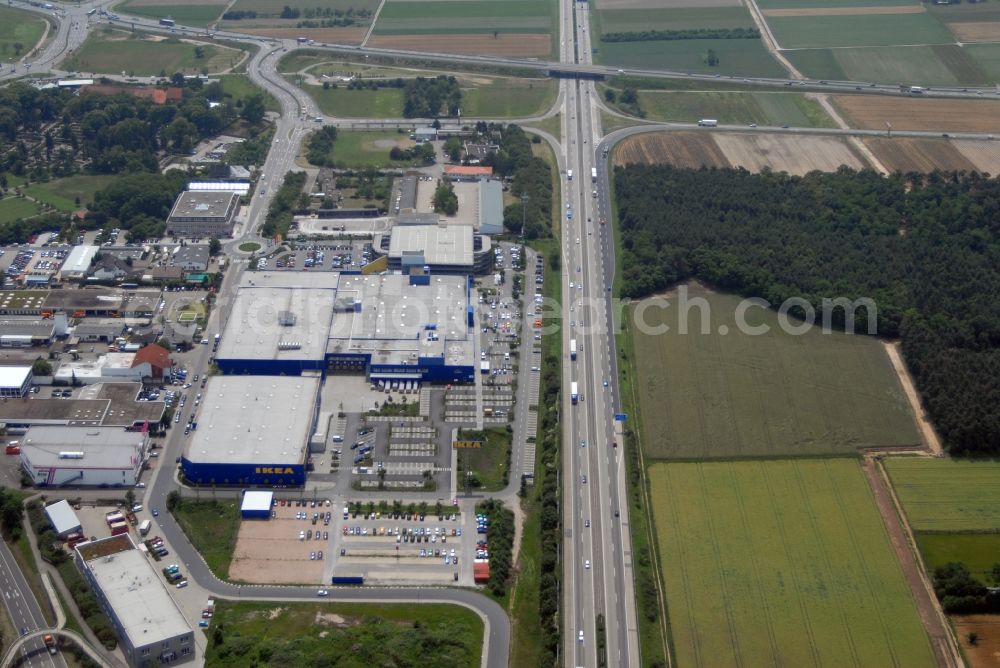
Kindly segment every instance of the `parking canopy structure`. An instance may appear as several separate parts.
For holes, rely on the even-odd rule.
[[[270,517],[271,509],[273,501],[273,492],[267,491],[247,491],[244,495],[241,507],[241,515],[243,519],[266,519]]]

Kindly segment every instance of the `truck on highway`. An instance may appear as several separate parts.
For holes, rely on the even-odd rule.
[[[51,634],[47,634],[43,636],[43,641],[48,651],[51,655],[55,655],[57,651],[56,643],[54,638]]]
[[[567,179],[572,181],[573,173],[572,169],[568,169],[567,172]]]
[[[576,361],[577,357],[577,344],[576,339],[570,339],[570,357],[571,361]]]
[[[717,127],[718,123],[717,119],[700,119],[697,124],[700,127]]]
[[[167,27],[175,27],[175,21],[168,17],[159,19],[159,25]]]
[[[591,170],[591,177],[593,182],[597,182],[597,170],[594,166]]]
[[[579,397],[578,390],[578,383],[574,381],[575,382],[571,382],[571,400],[573,405],[577,405]]]
[[[339,576],[335,575],[331,577],[331,583],[335,585],[364,585],[364,576]]]
[[[918,86],[910,86],[909,88],[909,92],[913,94],[922,94],[926,89],[922,87]]]

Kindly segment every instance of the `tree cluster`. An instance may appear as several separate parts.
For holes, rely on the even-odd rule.
[[[272,200],[261,232],[264,237],[273,236],[277,234],[286,235],[293,219],[294,211],[297,206],[299,197],[303,192],[306,180],[306,173],[290,171],[285,176],[282,184]]]
[[[164,233],[166,219],[176,199],[187,183],[188,175],[180,170],[171,170],[165,173],[140,173],[123,175],[95,194],[94,201],[87,214],[86,223],[88,227],[109,228],[117,227],[129,231],[130,237],[136,240],[159,237]]]
[[[526,239],[546,238],[551,236],[552,216],[552,172],[549,163],[533,154],[530,141],[527,135],[518,125],[508,125],[502,131],[499,153],[486,156],[482,164],[491,165],[499,176],[512,178],[511,192],[519,201],[504,208],[504,226],[515,233],[521,233],[523,206],[520,200],[522,195],[528,195],[524,235]]]
[[[699,29],[671,30],[655,30],[603,33],[601,39],[606,42],[674,41],[683,40],[718,39],[761,39],[760,31],[754,28],[703,28]]]
[[[433,145],[429,143],[422,143],[407,149],[397,147],[393,147],[390,151],[389,156],[392,161],[418,161],[425,165],[433,165],[436,161],[436,154]]]
[[[11,540],[20,535],[21,531],[21,521],[22,503],[19,497],[5,488],[0,487],[0,529],[4,538]]]
[[[320,166],[334,167],[334,147],[337,137],[337,130],[335,126],[325,126],[313,133],[308,142],[306,149],[306,157],[309,163]]]
[[[458,199],[451,182],[447,180],[440,180],[433,196],[433,206],[435,211],[443,213],[447,215],[454,215],[458,209]]]
[[[439,116],[456,116],[459,112],[462,95],[457,81],[454,76],[441,75],[433,78],[417,77],[406,81],[404,88],[404,106],[403,115],[407,118],[431,118]]]
[[[974,577],[964,563],[952,562],[935,569],[933,576],[933,584],[936,595],[946,613],[953,614],[1000,613],[1000,590],[992,590]],[[993,569],[994,573],[1000,570],[1000,562]]]
[[[560,437],[558,408],[561,384],[559,359],[554,355],[548,355],[543,366],[542,386],[542,405],[546,406],[541,421],[541,459],[539,487],[537,502],[541,510],[540,521],[541,546],[539,592],[539,610],[543,649],[541,666],[556,665],[560,640],[559,614],[561,593],[561,568],[560,564],[561,532],[561,514],[559,494],[559,476],[560,462],[559,449]]]
[[[872,299],[877,306],[877,335],[899,337],[925,406],[952,454],[994,454],[1000,447],[1000,384],[1000,243],[1000,180],[965,173],[899,174],[885,178],[873,172],[842,169],[832,174],[814,172],[802,177],[771,173],[751,174],[744,170],[687,170],[664,166],[632,166],[614,171],[622,231],[624,296],[641,297],[696,277],[726,291],[764,298],[776,307],[791,297],[804,298],[819,314],[823,298]],[[867,310],[856,310],[855,330],[867,332]],[[844,310],[834,310],[833,326],[845,326]]]
[[[503,597],[507,592],[511,582],[513,564],[514,518],[513,512],[506,508],[500,500],[489,499],[476,505],[476,512],[488,515],[487,540],[489,547],[490,578],[487,586],[494,596]]]

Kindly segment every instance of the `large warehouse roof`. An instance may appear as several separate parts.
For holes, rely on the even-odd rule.
[[[133,647],[140,647],[171,639],[190,631],[190,627],[184,616],[167,591],[162,578],[154,569],[150,561],[138,550],[133,548],[117,551],[110,555],[89,559],[86,564],[129,638]],[[116,536],[105,540],[112,542],[120,541],[122,537]],[[95,551],[95,543],[90,543],[88,550]]]
[[[328,289],[276,287],[240,287],[217,354],[220,359],[293,360],[315,360],[323,357],[333,312],[332,291]]]
[[[422,252],[425,264],[439,266],[444,265],[473,266],[474,257],[474,238],[472,225],[451,225],[447,226],[429,225],[407,225],[392,227],[389,250],[389,256],[395,258],[409,252]]]
[[[257,463],[271,465],[304,463],[320,379],[312,376],[214,376],[209,378],[204,393],[203,405],[196,430],[192,434],[186,457],[192,463]]]

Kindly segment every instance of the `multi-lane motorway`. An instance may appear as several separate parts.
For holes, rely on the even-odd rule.
[[[5,541],[0,540],[0,595],[3,599],[3,604],[15,628],[20,633],[49,628],[35,597]],[[35,668],[66,668],[66,664],[61,654],[50,655],[40,639],[26,641],[22,651],[22,665]]]

